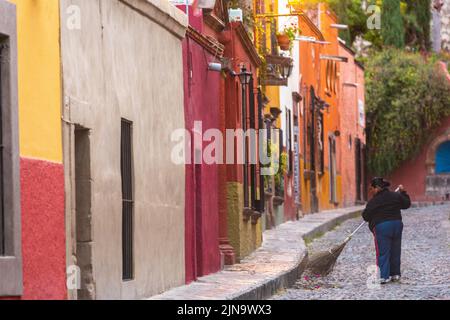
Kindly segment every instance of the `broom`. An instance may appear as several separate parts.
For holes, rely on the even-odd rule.
[[[339,245],[335,246],[327,251],[320,252],[313,255],[308,261],[307,267],[306,269],[311,271],[313,274],[325,276],[329,274],[333,269],[339,256],[342,252],[347,244],[352,238],[367,222],[363,222],[359,227],[344,240],[344,242]]]

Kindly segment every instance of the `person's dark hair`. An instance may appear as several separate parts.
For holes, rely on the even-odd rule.
[[[374,188],[378,188],[382,189],[390,187],[391,183],[387,181],[383,179],[385,178],[380,177],[376,177],[372,179],[371,186]]]

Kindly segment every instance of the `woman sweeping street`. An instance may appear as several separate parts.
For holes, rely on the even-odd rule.
[[[374,194],[372,199],[368,203],[362,215],[365,221],[369,222],[369,227],[374,236],[376,249],[377,265],[380,270],[380,283],[385,284],[391,281],[395,282],[400,280],[401,276],[401,247],[403,226],[401,210],[410,208],[411,204],[410,198],[401,184],[398,188],[399,192],[393,192],[389,190],[390,183],[381,178],[374,178],[371,183],[371,193]]]

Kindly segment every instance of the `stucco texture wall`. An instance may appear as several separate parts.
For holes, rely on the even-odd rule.
[[[91,130],[92,217],[94,241],[93,252],[93,268],[97,299],[131,299],[153,295],[185,283],[185,246],[184,233],[185,195],[185,165],[175,165],[171,160],[172,143],[170,139],[173,130],[184,128],[182,44],[186,23],[185,15],[166,2],[135,0],[61,0],[61,19],[65,23],[67,7],[74,4],[81,9],[81,30],[73,30],[63,27],[61,33],[65,101],[64,114],[66,121],[83,126]],[[120,151],[121,117],[133,122],[134,191],[135,206],[134,213],[134,266],[135,276],[133,281],[122,282],[122,217]],[[72,125],[67,123],[64,139],[70,144]],[[73,156],[65,149],[65,161],[70,162]]]
[[[219,232],[219,164],[203,164],[195,165],[194,156],[192,152],[191,157],[191,164],[186,165],[186,282],[190,282],[199,277],[218,271],[220,267]],[[195,121],[201,121],[203,132],[219,128],[219,106],[221,74],[216,72],[208,71],[208,62],[215,59],[213,55],[209,53],[201,46],[188,36],[183,43],[183,56],[186,129],[192,133]],[[201,152],[210,144],[205,142],[202,147]],[[196,200],[202,202],[197,205]]]
[[[39,160],[21,159],[21,196],[22,218],[22,237],[24,281],[24,294],[21,299],[66,299],[66,275],[64,219],[64,180],[63,169],[61,165]]]
[[[286,148],[289,133],[287,129],[287,110],[291,110],[291,123],[292,127],[291,138],[292,143],[291,150],[293,151],[291,156],[294,157],[291,163],[295,166],[294,145],[295,144],[294,137],[295,136],[294,129],[294,115],[299,115],[298,105],[293,102],[293,93],[301,93],[300,82],[300,65],[302,58],[300,55],[300,43],[295,40],[291,52],[293,63],[292,73],[288,80],[288,86],[283,86],[279,87],[280,97],[280,107],[282,111],[280,118],[281,123],[281,127],[283,130],[283,144]],[[294,167],[292,170],[292,174],[285,175],[285,201],[282,209],[284,212],[285,220],[295,220],[298,212],[298,206],[295,202]],[[285,26],[297,21],[291,17],[280,17],[278,21],[278,26],[279,30],[283,30]],[[281,14],[289,14],[288,0],[282,0],[278,2],[278,12]],[[299,165],[298,174],[300,177],[300,167]],[[299,121],[299,131],[301,124]],[[298,187],[300,190],[300,183]]]
[[[244,170],[243,165],[237,164],[226,164],[227,183],[226,186],[227,196],[227,204],[228,234],[230,242],[235,251],[237,260],[241,259],[248,255],[261,245],[262,239],[262,231],[260,218],[255,225],[250,221],[244,221],[243,212],[244,208],[243,179]],[[257,79],[257,72],[258,64],[250,54],[252,48],[248,45],[251,40],[245,41],[243,37],[248,37],[240,24],[235,22],[231,24],[230,30],[224,32],[222,39],[225,45],[225,57],[232,59],[232,67],[235,72],[240,72],[240,64],[244,63],[248,71],[252,72],[254,79]],[[225,123],[227,129],[238,129],[243,127],[242,118],[242,90],[238,77],[227,77],[225,84],[225,113],[226,118]],[[247,103],[247,115],[250,115],[250,107]],[[235,156],[238,144],[235,142],[234,148]],[[254,81],[254,92],[256,92],[256,81]],[[256,103],[254,108],[253,112],[257,109]]]
[[[442,137],[450,136],[450,117],[446,117],[442,122],[442,123],[429,138],[429,143],[425,144],[417,155],[404,163],[393,173],[388,177],[385,178],[390,181],[393,186],[403,185],[411,197],[412,201],[422,202],[427,201],[440,201],[445,200],[445,197],[435,196],[430,196],[426,194],[426,178],[429,174],[427,170],[427,154],[432,146],[433,141]],[[435,157],[434,153],[431,157]],[[446,139],[441,139],[445,141]]]
[[[20,152],[22,156],[32,158],[49,160],[58,163],[62,163],[61,102],[61,80],[59,34],[59,5],[57,1],[9,0],[17,5],[18,45],[19,120]]]
[[[232,182],[228,182],[227,187],[228,224],[229,240],[235,251],[238,261],[244,258],[262,245],[262,230],[261,219],[255,224],[250,221],[244,221],[243,210],[244,201],[243,196],[243,187],[242,183]]]
[[[324,125],[323,143],[324,149],[324,159],[325,173],[319,180],[318,190],[319,204],[320,210],[332,209],[342,205],[341,192],[341,174],[340,145],[343,139],[334,135],[336,131],[340,130],[341,127],[340,114],[338,106],[338,98],[340,94],[339,82],[340,80],[338,76],[341,68],[341,63],[335,63],[338,69],[337,78],[331,77],[331,87],[334,87],[333,82],[334,80],[336,91],[331,88],[327,88],[327,60],[320,59],[320,85],[318,93],[321,99],[325,100],[329,105],[329,110],[323,111]],[[319,27],[326,41],[331,43],[321,47],[320,55],[338,55],[338,30],[330,26],[338,22],[336,17],[326,4],[322,3],[318,5],[320,14],[319,23]],[[336,145],[336,204],[330,201],[331,197],[330,174],[331,167],[330,160],[330,149],[329,136],[335,136]]]
[[[62,161],[61,104],[61,86],[59,32],[59,1],[9,0],[16,5],[17,15],[19,122],[20,150],[20,172],[21,194],[23,278],[23,299],[66,299],[66,280],[64,210],[64,181]]]
[[[339,47],[339,55],[347,58],[349,63],[341,64],[341,92],[339,106],[341,121],[341,145],[340,154],[342,167],[341,168],[342,178],[345,191],[343,195],[343,202],[344,206],[350,206],[355,204],[356,200],[356,151],[355,149],[357,137],[364,145],[366,140],[364,133],[364,128],[360,125],[359,120],[358,100],[364,101],[364,71],[358,66],[355,63],[353,54],[346,48],[342,44]]]

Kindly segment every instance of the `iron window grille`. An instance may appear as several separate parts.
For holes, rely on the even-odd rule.
[[[122,251],[123,273],[123,280],[128,281],[134,278],[133,262],[134,258],[133,241],[133,234],[134,230],[133,226],[134,220],[133,214],[134,208],[133,185],[133,178],[132,171],[133,167],[132,142],[132,124],[129,120],[122,119],[121,124],[121,167],[122,189]]]

